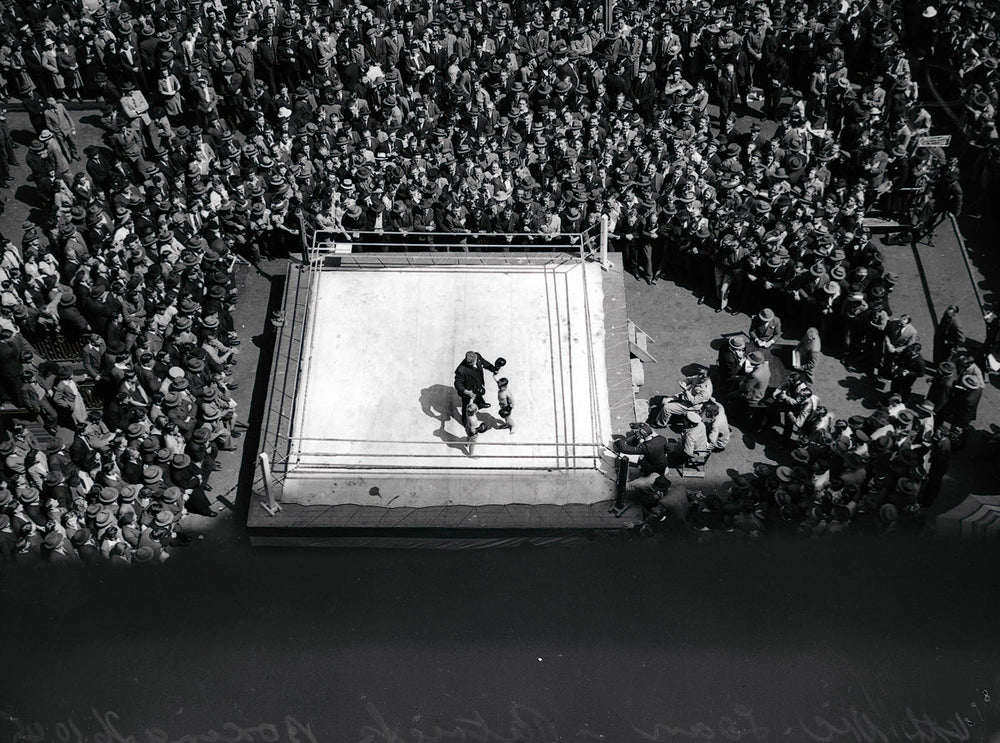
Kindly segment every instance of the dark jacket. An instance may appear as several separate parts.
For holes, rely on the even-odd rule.
[[[471,366],[464,361],[455,369],[455,376],[454,385],[460,396],[464,398],[468,397],[467,392],[473,392],[473,397],[484,384],[483,367],[492,373],[496,371],[494,366],[477,353],[477,361]]]
[[[640,471],[645,475],[655,471],[661,475],[665,473],[668,467],[668,451],[666,439],[659,435],[655,435],[635,445],[631,445],[623,442],[619,444],[618,451],[625,454],[641,455]]]
[[[728,384],[737,378],[742,371],[743,360],[734,351],[726,341],[719,352],[718,360],[720,379],[723,384]]]

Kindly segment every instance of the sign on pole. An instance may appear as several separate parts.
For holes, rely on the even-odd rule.
[[[916,143],[916,147],[939,148],[949,147],[951,140],[951,135],[934,135],[932,136],[926,136],[917,138]]]

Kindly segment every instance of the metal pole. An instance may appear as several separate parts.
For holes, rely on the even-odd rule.
[[[309,265],[309,248],[307,241],[304,219],[302,209],[298,208],[296,211],[299,223],[303,265]],[[315,233],[314,235],[314,242],[315,240]]]
[[[601,217],[600,250],[600,261],[602,265],[606,267],[609,265],[608,258],[608,246],[609,224],[609,219],[608,215],[604,214]]]
[[[265,452],[259,453],[259,459],[262,471],[264,489],[267,502],[261,504],[262,508],[272,516],[281,510],[281,506],[275,499],[273,489],[272,473],[269,458]]]

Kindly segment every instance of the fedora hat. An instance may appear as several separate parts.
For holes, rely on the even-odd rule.
[[[971,374],[966,374],[961,379],[961,386],[969,390],[978,390],[983,388],[983,381],[978,377]]]
[[[115,487],[106,486],[101,489],[99,495],[99,501],[101,504],[108,505],[115,503],[119,497],[119,492]]]

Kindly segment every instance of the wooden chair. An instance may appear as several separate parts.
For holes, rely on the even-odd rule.
[[[681,477],[704,478],[708,461],[712,453],[712,449],[705,449],[701,450],[696,450],[692,456],[686,458],[686,461],[677,467],[678,472]]]

